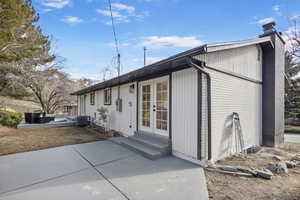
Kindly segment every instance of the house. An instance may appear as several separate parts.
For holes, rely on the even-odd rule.
[[[77,104],[75,103],[66,103],[64,104],[63,104],[59,107],[58,112],[62,114],[64,114],[68,116],[76,116],[77,114]]]
[[[184,52],[112,79],[83,89],[74,93],[78,98],[78,114],[98,117],[97,109],[103,105],[109,109],[109,127],[134,140],[125,144],[129,147],[143,151],[141,145],[151,146],[151,139],[143,143],[135,138],[141,135],[151,136],[164,139],[169,142],[172,154],[178,157],[197,163],[202,160],[210,160],[214,161],[223,158],[239,151],[237,143],[238,139],[234,133],[232,119],[233,113],[238,113],[241,125],[245,147],[256,145],[275,146],[283,142],[284,120],[284,42],[280,33],[276,31],[274,22],[263,26],[263,34],[254,39],[214,44],[203,45]]]

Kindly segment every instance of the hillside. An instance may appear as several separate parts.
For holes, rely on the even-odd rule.
[[[10,111],[22,112],[26,112],[34,110],[41,109],[39,105],[35,103],[30,101],[20,100],[9,97],[0,96],[0,107]]]

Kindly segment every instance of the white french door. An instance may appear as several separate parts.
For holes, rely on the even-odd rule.
[[[139,100],[140,106],[139,110],[140,118],[139,116],[140,130],[161,135],[168,136],[169,130],[169,82],[168,77],[159,78],[145,81],[140,83],[140,95]]]

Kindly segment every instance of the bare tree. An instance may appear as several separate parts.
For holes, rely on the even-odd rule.
[[[40,104],[43,111],[50,114],[54,113],[61,105],[65,103],[69,103],[70,99],[68,97],[69,94],[68,87],[70,85],[69,80],[67,75],[59,71],[59,69],[55,67],[51,66],[47,66],[42,69],[33,70],[25,73],[23,77],[24,78],[23,82],[25,83],[27,87],[31,89],[35,97],[34,101]]]
[[[73,92],[84,88],[87,87],[91,86],[93,84],[93,80],[92,80],[88,78],[80,78],[82,79],[73,80],[74,82],[73,86],[71,90],[71,92]]]
[[[285,35],[288,47],[287,52],[288,50],[289,54],[294,58],[292,59],[300,59],[300,28],[299,30],[300,23],[300,19],[298,18],[299,19],[295,19],[291,22],[292,26],[286,31],[286,35]]]
[[[108,65],[108,67],[107,65],[104,69],[103,67],[102,74],[102,81],[106,81],[108,78],[109,77],[111,76],[113,72],[112,68]]]

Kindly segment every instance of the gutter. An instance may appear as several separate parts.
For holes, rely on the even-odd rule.
[[[186,67],[186,57],[189,56],[193,56],[206,52],[206,45],[201,46],[187,51],[165,59],[138,69],[119,76],[103,82],[93,85],[75,92],[71,93],[71,95],[80,95],[88,93],[94,91],[107,88],[108,87],[112,87],[127,83],[136,81],[142,78],[157,74],[162,72],[163,71],[172,71],[172,68],[180,65],[184,66],[185,65]]]
[[[205,62],[199,61],[201,65],[202,66],[200,66],[192,61],[195,60],[191,57],[187,58],[187,60],[188,66],[195,68],[199,73],[204,74],[207,78],[207,91],[208,117],[208,160],[211,160],[212,156],[211,145],[211,77],[209,73],[204,70],[205,65],[206,66]],[[201,127],[202,118],[201,116],[202,112],[198,112],[198,126],[200,125]],[[199,98],[198,101],[198,109],[201,108],[202,110],[202,94],[201,96],[201,102]],[[201,131],[198,131],[198,138],[201,138]],[[198,156],[197,156],[200,161],[201,158],[201,154],[200,156],[198,152]],[[198,148],[201,148],[201,146],[202,145],[198,144]],[[201,83],[203,82],[199,83],[197,84],[203,84]]]

